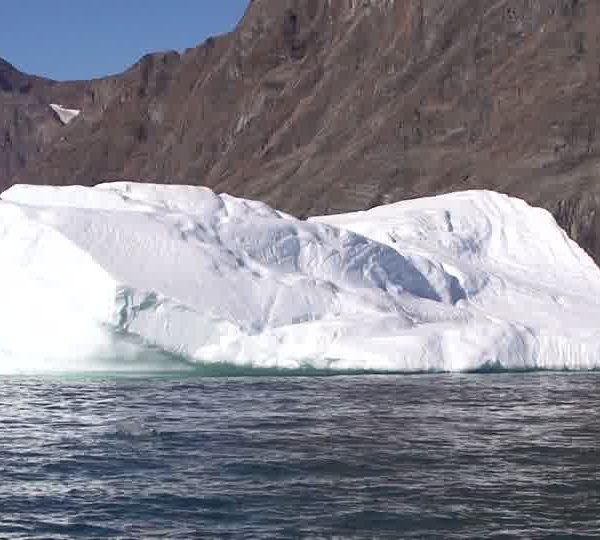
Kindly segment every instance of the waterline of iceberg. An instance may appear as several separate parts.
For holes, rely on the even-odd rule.
[[[258,202],[213,193],[207,188],[121,182],[85,187],[14,186],[0,196],[0,373],[40,371],[108,371],[224,369],[283,370],[318,372],[454,372],[503,369],[514,370],[549,369],[587,370],[600,368],[600,269],[558,226],[549,213],[508,196],[486,191],[472,191],[392,204],[368,211],[301,221]]]

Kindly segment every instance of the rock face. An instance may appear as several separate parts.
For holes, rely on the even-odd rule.
[[[564,228],[600,263],[600,180],[600,144],[596,127],[600,104],[600,3],[588,0],[253,0],[235,31],[182,53],[148,55],[122,75],[97,81],[58,83],[24,75],[3,62],[0,72],[0,188],[16,182],[94,184],[104,180],[139,179],[156,182],[200,184],[241,196],[259,199],[298,216],[356,210],[411,197],[472,188],[489,188],[515,195],[550,209]],[[69,126],[61,126],[48,107],[49,102],[83,111]]]

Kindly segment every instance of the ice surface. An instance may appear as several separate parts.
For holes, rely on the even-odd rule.
[[[57,104],[50,104],[50,107],[55,113],[61,122],[65,125],[69,124],[73,120],[82,112],[76,109],[69,109]]]
[[[75,369],[86,359],[86,367],[95,366],[93,359],[118,357],[125,368],[151,347],[186,358],[190,362],[224,362],[261,367],[417,371],[460,371],[496,367],[511,369],[590,369],[600,367],[600,269],[556,224],[550,214],[511,197],[491,192],[473,191],[398,203],[363,212],[301,221],[256,202],[215,194],[208,188],[122,183],[85,187],[14,186],[2,194],[0,204],[0,371],[39,369]]]

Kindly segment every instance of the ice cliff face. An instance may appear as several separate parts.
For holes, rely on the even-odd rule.
[[[300,221],[260,203],[216,194],[205,188],[125,183],[113,183],[92,188],[15,186],[2,194],[0,205],[0,324],[0,371],[39,369],[70,369],[87,359],[113,355],[125,365],[128,357],[120,353],[132,342],[183,356],[190,362],[228,362],[266,367],[292,368],[309,365],[319,368],[409,371],[459,371],[494,366],[510,368],[600,368],[600,331],[595,324],[600,314],[600,271],[586,254],[566,236],[547,212],[495,192],[473,191],[388,205],[365,212]]]

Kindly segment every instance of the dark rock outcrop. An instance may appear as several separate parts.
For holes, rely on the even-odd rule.
[[[68,184],[121,179],[197,183],[242,196],[258,198],[299,216],[359,209],[406,198],[461,189],[488,188],[513,194],[550,209],[568,232],[600,262],[600,143],[597,126],[600,109],[600,3],[584,0],[253,0],[234,33],[214,38],[187,52],[148,55],[122,75],[96,81],[57,83],[23,75],[7,64],[0,64],[0,188],[15,182]],[[46,105],[51,102],[84,110],[68,127],[58,124]]]

